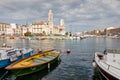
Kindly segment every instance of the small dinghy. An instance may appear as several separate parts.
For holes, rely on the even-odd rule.
[[[33,73],[47,68],[51,68],[49,67],[56,62],[57,61],[58,61],[60,53],[60,52],[54,49],[53,50],[43,51],[45,52],[38,53],[27,58],[20,61],[14,63],[6,67],[5,69],[9,70],[16,76],[21,76]]]

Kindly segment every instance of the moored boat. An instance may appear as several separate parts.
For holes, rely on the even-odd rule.
[[[9,36],[9,39],[15,39],[15,37],[13,36]]]
[[[120,50],[112,50],[108,49],[103,52],[97,52],[94,54],[94,58],[93,63],[94,65],[103,76],[105,78],[108,80],[120,80]]]
[[[10,70],[16,77],[25,75],[33,73],[47,68],[49,69],[52,64],[53,64],[57,61],[58,61],[60,53],[60,52],[53,49],[54,50],[43,51],[45,52],[39,53],[38,53],[27,58],[14,63],[6,67],[5,69]]]
[[[17,61],[21,60],[23,57],[25,58],[30,56],[34,54],[34,50],[31,48],[14,48],[10,46],[8,46],[4,43],[2,46],[1,48],[0,46],[0,69],[3,68],[4,68],[14,62]]]

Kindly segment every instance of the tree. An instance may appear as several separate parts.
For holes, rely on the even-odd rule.
[[[66,32],[65,35],[68,36],[69,32]]]
[[[32,36],[31,32],[27,32],[23,34],[25,35],[23,36]]]
[[[69,32],[69,36],[72,36],[72,32]]]

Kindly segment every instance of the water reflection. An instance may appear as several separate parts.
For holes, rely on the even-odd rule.
[[[5,41],[4,42],[8,45],[12,46],[13,47],[19,47],[28,48],[32,48],[36,49],[41,48],[43,50],[57,48],[58,49],[62,49],[60,50],[64,49],[65,45],[65,41],[61,41],[57,40],[59,41],[53,40],[32,40],[22,39],[0,39],[0,45],[4,44],[3,43],[3,40]]]
[[[106,80],[99,71],[97,67],[95,67],[94,70],[93,80]]]

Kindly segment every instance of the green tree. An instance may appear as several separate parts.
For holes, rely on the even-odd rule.
[[[25,35],[23,36],[32,36],[31,32],[27,32],[23,34]]]
[[[66,32],[65,35],[68,36],[69,34],[69,32]]]
[[[72,36],[72,32],[69,32],[69,36]]]

